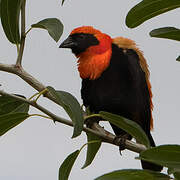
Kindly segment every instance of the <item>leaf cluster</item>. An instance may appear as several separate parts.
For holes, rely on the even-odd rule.
[[[140,25],[150,19],[157,16],[162,14],[180,7],[180,0],[144,0],[142,1],[131,9],[128,13],[126,17],[126,25],[130,28],[134,28]],[[180,29],[179,29],[175,27],[162,27],[153,30],[149,33],[151,37],[162,38],[173,40],[180,41]],[[179,61],[179,57],[175,60]]]

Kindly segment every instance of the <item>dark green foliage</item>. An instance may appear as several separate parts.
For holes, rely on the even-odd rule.
[[[29,117],[28,113],[29,109],[29,105],[23,102],[11,97],[7,96],[0,96],[0,136],[7,132],[9,130],[16,126],[22,122],[27,118]],[[19,95],[15,95],[18,96],[25,98],[26,97]]]
[[[13,128],[22,122],[29,117],[28,113],[8,113],[10,114],[5,114],[0,116],[0,136],[1,136],[11,129]]]
[[[142,1],[131,9],[128,13],[126,19],[126,25],[131,28],[137,27],[137,26],[141,24],[147,20],[152,18],[156,16],[166,12],[174,9],[180,7],[180,0],[144,0]]]
[[[46,19],[45,19],[35,24],[31,25],[33,29],[34,28],[39,28],[46,29],[51,37],[57,42],[60,38],[63,32],[63,27],[64,29],[63,25],[59,19],[55,18],[48,18]]]
[[[67,92],[61,91],[57,91],[53,88],[49,86],[47,87],[51,94],[55,97],[58,102],[59,105],[62,106],[69,116],[73,122],[74,126],[73,138],[79,136],[81,133],[83,128],[84,120],[82,110],[80,105],[76,98],[69,93]]]
[[[1,8],[0,8],[0,17],[1,17]],[[0,4],[1,4],[1,0],[0,0]],[[0,5],[1,6],[1,5]]]
[[[175,168],[180,169],[180,145],[163,145],[159,146],[149,149],[145,151],[141,152],[139,157],[140,159],[155,163],[170,168]]]
[[[132,169],[134,170],[130,169],[131,170],[126,169],[128,170],[122,170],[116,171],[109,173],[106,174],[95,179],[96,180],[169,180],[170,177],[164,174],[151,171],[145,170],[140,170]]]
[[[154,17],[166,12],[180,7],[180,0],[144,0],[142,1],[131,9],[128,13],[126,17],[126,25],[131,28],[133,28],[138,26],[147,20]],[[163,38],[180,41],[180,29],[179,29],[172,27],[163,27],[165,28],[161,28],[155,29],[150,32],[150,36],[153,37]],[[179,61],[179,57],[175,60]]]
[[[100,112],[100,114],[102,117],[102,118],[107,120],[118,127],[122,129],[134,137],[139,143],[143,144],[147,147],[151,147],[150,146],[148,138],[145,133],[139,125],[133,121],[130,120],[118,115],[113,114],[106,112]]]
[[[173,174],[175,178],[175,180],[180,180],[180,172],[176,172]]]
[[[178,56],[176,60],[179,61],[180,61],[180,56]]]
[[[72,153],[66,158],[62,164],[59,169],[59,180],[68,180],[69,175],[71,171],[72,167],[74,164],[74,163],[78,156],[80,152],[80,150],[76,150],[76,151]]]
[[[29,110],[29,105],[23,102],[11,97],[7,96],[0,96],[0,115],[9,114],[7,113],[22,112],[28,112]],[[26,97],[20,96],[24,98]],[[16,95],[19,96],[21,95]]]
[[[87,146],[88,146],[87,149],[86,159],[85,163],[82,168],[83,169],[90,165],[94,159],[101,145],[101,139],[98,137],[90,133],[85,133],[87,134],[87,138],[88,142],[89,142]],[[93,141],[98,141],[100,142],[92,143],[90,142],[95,142]]]
[[[60,5],[64,6],[63,5],[65,1],[66,0],[62,0],[62,4]]]
[[[155,29],[150,32],[150,36],[152,37],[163,38],[174,40],[180,41],[180,29],[179,29],[172,27],[163,27],[165,28],[161,28]]]
[[[7,38],[8,38],[9,41],[14,44],[19,44],[20,42],[19,24],[19,17],[21,5],[23,0],[1,0],[0,6],[1,20],[2,26]]]

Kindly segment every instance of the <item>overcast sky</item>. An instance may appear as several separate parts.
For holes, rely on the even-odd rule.
[[[178,28],[180,15],[179,9],[171,11],[158,17],[152,19],[134,29],[129,29],[125,24],[125,18],[129,10],[140,1],[83,0],[67,0],[62,8],[60,0],[33,0],[27,2],[27,27],[45,18],[54,17],[58,18],[64,23],[64,31],[63,35],[58,43],[52,40],[45,30],[37,29],[32,30],[28,35],[24,54],[23,63],[24,68],[35,77],[44,84],[52,86],[56,89],[71,92],[82,103],[80,96],[80,90],[81,82],[77,70],[76,59],[70,50],[58,48],[59,44],[65,39],[73,28],[84,25],[91,25],[108,34],[112,37],[121,36],[127,37],[135,40],[144,53],[150,68],[154,108],[153,114],[154,120],[154,130],[152,134],[157,144],[180,144],[180,136],[179,132],[180,120],[180,98],[179,94],[180,90],[180,63],[175,60],[180,54],[180,49],[179,42],[162,39],[152,38],[147,34],[153,29],[166,26],[174,26]],[[78,149],[87,141],[84,132],[79,138],[71,139],[72,133],[72,128],[57,123],[56,125],[49,120],[37,117],[34,117],[27,120],[0,138],[0,179],[5,180],[56,180],[58,177],[58,170],[62,162],[69,154]],[[140,162],[133,158],[138,155],[129,151],[124,151],[122,156],[119,155],[118,147],[106,144],[103,144],[92,165],[85,169],[81,169],[85,159],[85,150],[81,153],[76,162],[70,176],[70,180],[83,179],[90,180],[103,174],[115,170],[129,168],[140,168]],[[0,72],[0,84],[2,84],[2,89],[8,92],[22,94],[29,98],[36,91],[20,79],[14,75]],[[8,42],[0,25],[0,62],[12,64],[16,61],[16,47]],[[63,117],[67,117],[61,108],[42,98],[41,104],[59,115]],[[32,108],[31,113],[38,112]],[[110,130],[112,129],[108,126],[104,126]]]

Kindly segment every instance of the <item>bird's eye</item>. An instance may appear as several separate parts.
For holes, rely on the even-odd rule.
[[[85,35],[81,34],[77,36],[79,37],[78,38],[82,40],[85,39]]]

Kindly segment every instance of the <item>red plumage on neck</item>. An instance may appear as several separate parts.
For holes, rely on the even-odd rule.
[[[101,32],[102,31],[97,30],[90,26],[84,26],[77,28],[72,31],[71,34],[80,33],[93,34],[99,42],[99,44],[97,45],[91,46],[77,56],[79,58],[78,63],[78,68],[80,75],[81,78],[84,79],[88,78],[91,79],[97,79],[101,74],[108,66],[111,58],[112,50],[112,40],[110,36]]]

